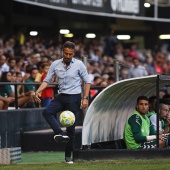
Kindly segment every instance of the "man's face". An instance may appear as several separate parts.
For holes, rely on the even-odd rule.
[[[63,60],[66,65],[68,64],[69,65],[75,53],[75,50],[74,49],[64,48],[63,51]]]
[[[9,64],[10,68],[14,68],[16,65],[16,60],[11,60],[11,62]]]
[[[31,75],[32,78],[35,79],[36,75],[38,72],[38,70],[34,69],[36,70],[32,70]]]
[[[1,66],[6,62],[6,58],[3,54],[0,58],[0,64]]]
[[[160,118],[166,120],[168,118],[169,112],[169,106],[164,104],[163,104],[161,108],[160,109]]]
[[[155,112],[156,108],[156,100],[155,98],[151,104],[149,104],[149,105],[152,111],[153,109]]]
[[[138,112],[142,115],[143,115],[147,114],[149,110],[149,106],[148,101],[144,100],[139,100],[139,101],[136,107]]]
[[[49,70],[50,67],[49,66],[45,66],[44,70],[42,71],[46,74],[47,74]]]
[[[134,59],[133,62],[134,66],[137,67],[141,64],[140,63],[138,59]]]

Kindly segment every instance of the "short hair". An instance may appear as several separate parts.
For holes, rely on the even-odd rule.
[[[159,100],[160,105],[161,104],[170,105],[170,101],[165,98],[163,98]]]
[[[93,81],[96,81],[98,79],[103,79],[101,77],[97,76],[95,76]]]
[[[108,77],[108,81],[115,81],[114,77],[110,76]]]
[[[132,62],[133,61],[138,60],[140,62],[141,62],[139,58],[133,58]]]
[[[144,100],[149,101],[148,97],[144,96],[139,96],[137,99],[137,104],[138,104],[140,100]]]
[[[149,98],[149,103],[153,103],[154,100],[158,98],[156,96],[152,96],[150,97]]]
[[[47,66],[51,66],[50,65],[49,63],[43,63],[41,66],[42,70],[43,69]]]
[[[16,72],[16,76],[21,75],[22,77],[22,73],[20,72]]]
[[[165,103],[159,103],[159,109],[162,109],[164,104]]]
[[[42,66],[43,62],[41,61],[36,64],[38,71],[41,67],[42,69]]]
[[[11,63],[12,60],[16,61],[16,59],[12,57],[11,56],[8,60],[8,63]]]
[[[66,41],[64,45],[63,46],[63,50],[65,48],[74,49],[75,51],[75,44],[74,43],[70,41]]]
[[[39,70],[35,67],[34,67],[30,70],[30,74],[35,70]]]
[[[26,73],[30,73],[32,68],[34,68],[34,65],[30,64],[29,63],[26,67]]]
[[[17,57],[16,59],[16,63],[18,63],[23,60],[21,57]]]
[[[163,99],[170,99],[170,94],[165,94],[163,97]]]

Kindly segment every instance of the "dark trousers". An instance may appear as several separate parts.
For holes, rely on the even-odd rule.
[[[66,128],[67,134],[70,138],[69,142],[67,142],[65,149],[65,157],[71,157],[71,153],[74,149],[75,128],[76,123],[80,109],[81,103],[81,94],[59,94],[55,96],[55,97],[51,102],[45,109],[42,113],[48,123],[53,130],[55,134],[59,134],[63,132],[62,131],[59,123],[55,117],[56,113],[59,113],[57,112],[68,110],[74,113],[76,120],[74,125]]]

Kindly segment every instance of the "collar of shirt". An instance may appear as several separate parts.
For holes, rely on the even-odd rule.
[[[75,58],[72,58],[71,62],[74,63],[75,62]],[[62,59],[62,63],[65,64],[63,60],[63,57]]]

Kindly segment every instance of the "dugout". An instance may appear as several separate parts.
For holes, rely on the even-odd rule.
[[[159,93],[159,88],[163,87],[170,84],[169,76],[162,75],[158,76],[153,74],[152,76],[142,77],[123,80],[115,83],[109,86],[102,91],[93,101],[89,107],[86,113],[83,124],[82,133],[82,146],[89,146],[94,148],[101,145],[106,147],[107,143],[111,144],[111,141],[114,141],[113,144],[115,148],[120,148],[125,146],[122,143],[124,128],[125,124],[127,120],[135,110],[136,102],[137,97],[141,95],[145,95],[149,97],[155,94]]]

